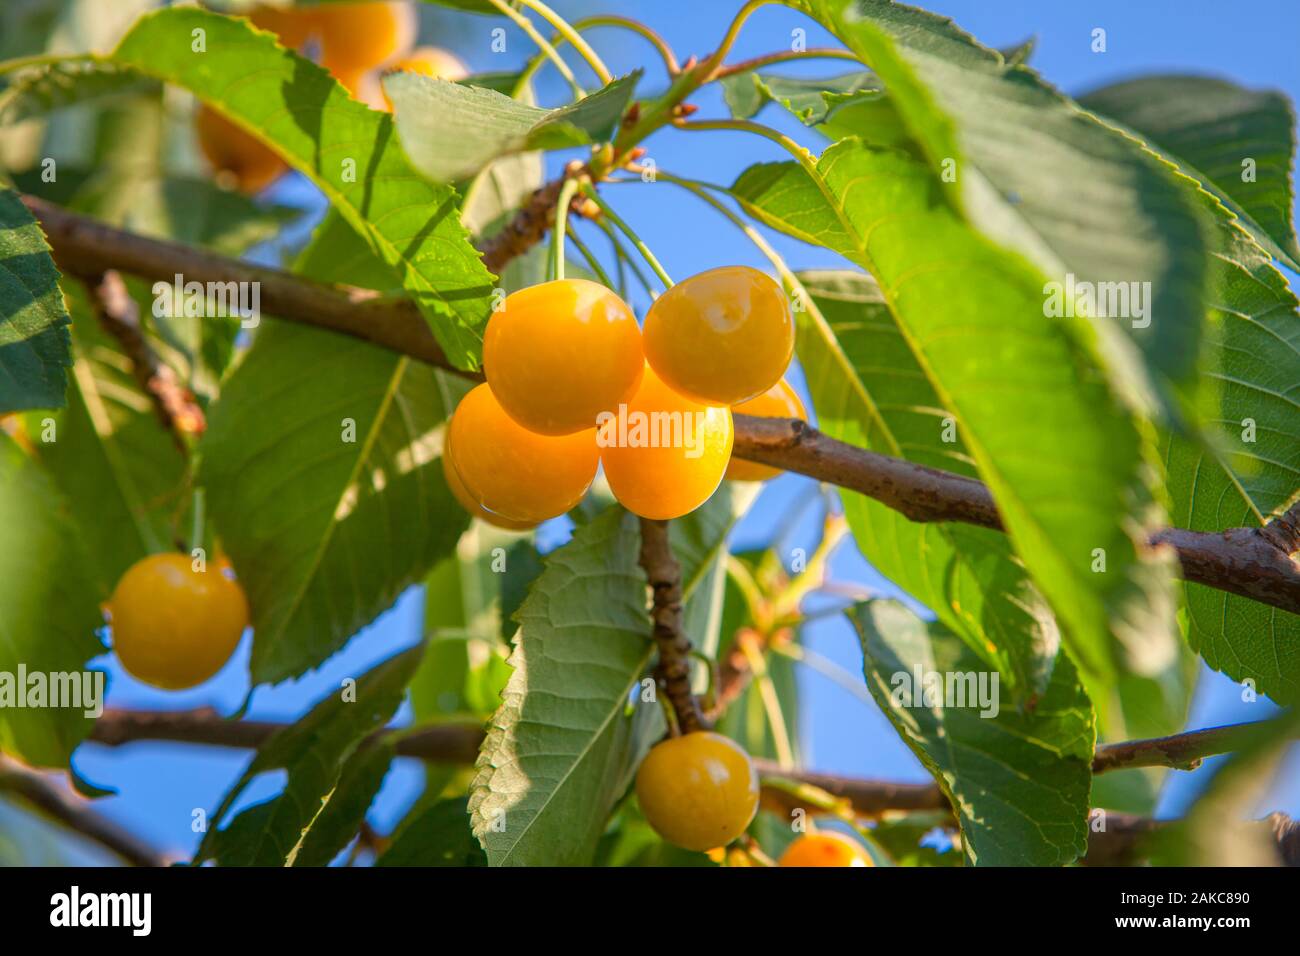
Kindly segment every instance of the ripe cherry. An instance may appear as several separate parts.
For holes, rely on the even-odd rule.
[[[732,416],[729,408],[700,404],[673,391],[647,366],[637,393],[616,413],[603,422],[597,436],[602,464],[612,493],[624,507],[642,517],[661,520],[675,518],[693,511],[707,500],[719,486],[731,455],[734,437]]]
[[[536,526],[537,522],[527,521],[516,521],[483,508],[478,502],[466,489],[451,461],[449,442],[442,456],[443,473],[450,490],[457,501],[468,513],[496,527],[508,530],[519,531],[528,530]]]
[[[523,428],[506,414],[486,383],[472,389],[461,401],[451,418],[445,454],[470,499],[486,510],[512,523],[534,525],[568,511],[580,501],[596,474],[599,458],[594,429],[562,436],[543,436]]]
[[[484,335],[484,367],[493,393],[513,419],[530,430],[544,435],[562,435],[595,427],[600,412],[615,412],[636,393],[645,368],[640,331],[630,307],[602,284],[580,279],[563,279],[528,287],[506,296],[502,309],[491,316]]]
[[[654,746],[641,764],[636,781],[636,791],[641,810],[652,827],[666,840],[685,849],[703,851],[729,843],[745,831],[756,814],[759,796],[758,776],[750,757],[739,744],[717,733],[702,731],[667,739]]]
[[[315,9],[322,40],[322,65],[336,74],[349,74],[376,67],[411,49],[417,32],[415,11],[411,4],[404,2],[325,3]]]
[[[748,401],[733,406],[732,413],[761,417],[794,418],[807,421],[807,413],[798,395],[784,378],[764,393]],[[782,473],[779,469],[739,459],[733,457],[728,466],[725,477],[730,480],[745,481],[765,481]]]
[[[274,33],[286,49],[301,51],[316,31],[318,26],[317,10],[309,8],[280,8],[269,6],[256,6],[248,14],[248,18],[255,26]]]
[[[242,589],[217,563],[195,572],[190,556],[174,552],[149,555],[132,565],[119,580],[108,603],[114,649],[125,670],[141,681],[163,689],[176,690],[197,686],[217,673],[231,657],[249,620],[249,609]]]
[[[776,384],[784,373],[794,352],[794,323],[789,303],[781,287],[767,275],[752,268],[737,266],[708,270],[673,286],[651,306],[644,323],[644,349],[649,364],[670,387],[683,394],[711,404],[733,405],[752,399]]]
[[[874,865],[870,856],[860,844],[846,836],[835,832],[825,831],[801,835],[788,846],[778,861],[781,867],[869,867]]]
[[[218,176],[230,178],[241,192],[249,195],[259,192],[281,176],[289,168],[280,157],[260,140],[228,120],[204,103],[196,113],[195,126],[200,149]]]

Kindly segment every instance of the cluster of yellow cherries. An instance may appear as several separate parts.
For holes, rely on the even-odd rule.
[[[392,107],[379,82],[380,75],[396,71],[414,72],[449,80],[460,80],[469,74],[465,64],[450,51],[431,46],[413,48],[418,27],[413,4],[405,2],[328,3],[311,7],[256,6],[246,15],[255,26],[274,33],[285,48],[304,53],[319,49],[319,62],[358,100],[378,110],[392,112]],[[260,192],[288,170],[283,160],[266,145],[204,104],[197,111],[194,124],[200,148],[219,179],[229,180],[238,190],[250,194]]]
[[[484,337],[485,382],[468,393],[451,416],[442,461],[449,488],[469,513],[502,528],[525,529],[567,512],[581,500],[602,465],[613,496],[629,511],[649,519],[675,519],[702,505],[724,480],[766,480],[779,472],[761,465],[732,460],[733,411],[756,416],[807,418],[801,401],[783,376],[794,352],[794,325],[788,300],[776,281],[749,267],[726,267],[703,272],[669,288],[649,309],[642,331],[628,305],[607,287],[583,279],[560,279],[513,292],[489,321]],[[635,792],[646,820],[665,840],[689,850],[706,851],[728,845],[748,828],[758,809],[759,783],[752,759],[735,741],[707,730],[668,738],[654,746],[638,770]],[[830,831],[798,836],[780,857],[781,866],[871,866],[871,859],[859,843]]]
[[[807,418],[802,403],[783,376],[793,353],[793,322],[786,296],[772,278],[747,267],[727,267],[700,274],[670,288],[648,311],[643,333],[626,303],[604,286],[577,278],[550,282],[512,293],[488,323],[483,350],[487,381],[467,394],[453,414],[442,461],[449,488],[469,513],[497,526],[522,531],[571,510],[584,496],[601,465],[616,499],[635,514],[652,519],[678,518],[705,503],[723,480],[766,481],[776,470],[732,458],[733,410],[748,415]],[[198,572],[187,555],[163,552],[141,559],[121,577],[109,602],[115,651],[127,672],[151,685],[179,691],[210,679],[228,661],[250,619],[246,597],[224,563]],[[758,809],[759,782],[750,755],[725,735],[702,731],[666,739],[651,749],[638,772],[635,791],[646,819],[669,843],[703,852],[727,845],[747,829]],[[382,71],[409,70],[454,80],[467,74],[455,55],[430,46],[413,51],[414,11],[407,3],[353,3],[294,9],[255,8],[252,23],[275,33],[287,48],[303,51],[318,43],[321,62],[355,97],[378,109],[392,110],[376,80]],[[204,105],[195,119],[200,146],[216,172],[247,193],[258,192],[286,171],[284,161],[259,141]],[[859,844],[835,832],[800,835],[781,855],[780,866],[871,866],[871,859]]]
[[[642,332],[628,304],[606,287],[584,279],[559,279],[511,293],[488,322],[484,340],[485,383],[474,388],[459,404],[450,422],[443,459],[447,483],[467,511],[501,528],[526,529],[566,512],[581,500],[602,465],[612,494],[627,509],[644,518],[671,520],[704,504],[724,479],[763,480],[778,473],[771,468],[731,459],[734,436],[732,412],[773,417],[807,417],[798,396],[783,377],[793,353],[794,326],[789,303],[781,287],[765,273],[746,267],[726,267],[703,272],[669,288],[648,310]]]

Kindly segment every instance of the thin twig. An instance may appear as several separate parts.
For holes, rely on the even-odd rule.
[[[118,272],[109,269],[87,283],[94,310],[101,325],[120,345],[130,364],[132,373],[141,389],[148,397],[160,422],[167,431],[183,457],[189,457],[188,441],[204,432],[206,425],[205,416],[194,395],[178,378],[174,370],[156,356],[146,340],[141,326],[138,306]]]
[[[96,721],[89,740],[112,748],[148,739],[237,748],[256,748],[287,725],[271,721],[226,720],[211,708],[177,711],[157,711],[110,708]],[[1098,745],[1093,762],[1094,775],[1141,767],[1166,767],[1190,770],[1205,758],[1230,752],[1259,730],[1259,721],[1184,732],[1166,737]],[[480,727],[466,724],[445,724],[396,733],[396,750],[399,755],[452,764],[473,763],[483,735]],[[808,781],[834,794],[838,786],[854,787],[854,778],[796,772],[790,778]],[[656,577],[668,573],[656,570]]]
[[[452,368],[412,301],[383,299],[368,291],[325,286],[279,270],[256,267],[184,245],[134,235],[29,196],[23,200],[41,222],[59,263],[75,275],[96,274],[115,268],[150,279],[171,281],[178,272],[195,281],[260,281],[263,310],[271,315],[352,335],[442,368]],[[916,521],[953,521],[1000,529],[1002,523],[986,486],[975,480],[871,452],[831,439],[801,421],[735,416],[735,454],[746,459],[806,475],[866,494]],[[1174,547],[1185,579],[1300,614],[1300,565],[1289,556],[1300,547],[1300,507],[1299,503],[1262,528],[1238,528],[1214,533],[1169,529],[1153,534],[1151,542]],[[532,246],[547,231],[552,209],[539,194],[505,231],[488,245],[485,257],[492,269]],[[559,180],[540,191],[559,193]]]
[[[105,848],[132,865],[151,867],[167,866],[167,862],[162,854],[128,831],[94,811],[86,799],[55,783],[50,776],[29,768],[0,753],[0,792],[14,795],[44,815]]]

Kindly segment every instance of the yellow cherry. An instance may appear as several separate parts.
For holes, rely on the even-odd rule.
[[[779,381],[794,354],[794,323],[789,303],[781,287],[767,275],[750,267],[734,266],[705,271],[671,287],[651,306],[644,324],[644,349],[648,363],[670,387],[701,402],[733,406],[760,395]]]
[[[468,513],[494,526],[505,530],[522,531],[536,527],[537,522],[525,521],[516,521],[499,514],[487,510],[468,492],[451,462],[450,446],[448,442],[442,457],[442,462],[444,477],[453,496]]]
[[[472,389],[461,401],[452,417],[444,452],[469,498],[487,511],[516,524],[536,524],[569,511],[580,501],[596,474],[599,458],[594,429],[562,436],[545,436],[526,430],[507,415],[486,383]]]
[[[322,65],[332,72],[352,72],[374,68],[410,50],[414,42],[418,26],[413,5],[403,2],[325,3],[317,8],[316,13],[322,39]]]
[[[287,164],[270,147],[205,104],[201,104],[195,116],[195,127],[200,149],[218,177],[229,177],[241,192],[251,195],[261,191],[288,170]]]
[[[124,668],[137,679],[163,689],[177,690],[196,686],[216,674],[231,657],[249,620],[249,609],[242,589],[226,572],[224,562],[212,561],[204,571],[194,571],[191,557],[177,553],[148,555],[130,567],[118,582],[108,603],[114,650]]]
[[[870,856],[859,843],[839,833],[826,831],[801,835],[789,845],[779,859],[779,867],[869,867],[874,865]]]
[[[631,309],[617,295],[602,285],[582,279],[563,279],[524,288],[506,297],[502,309],[491,316],[484,335],[484,368],[489,385],[510,416],[521,425],[539,434],[562,435],[595,427],[599,414],[614,411],[635,394],[645,368],[640,332]]]
[[[653,747],[642,763],[636,778],[636,791],[641,810],[654,830],[667,841],[683,848],[701,852],[727,844],[744,832],[756,814],[759,797],[758,777],[751,759],[742,747],[727,737],[713,732],[700,731],[665,740]]]
[[[617,413],[605,417],[597,436],[601,459],[612,494],[624,507],[642,517],[664,520],[687,514],[705,502],[719,486],[731,455],[734,436],[731,412],[727,407],[703,405],[673,391],[650,368],[646,368],[638,391]]]

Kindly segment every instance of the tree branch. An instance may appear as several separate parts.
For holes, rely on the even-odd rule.
[[[135,711],[109,708],[96,723],[90,741],[114,747],[148,739],[239,748],[256,748],[286,725],[262,721],[226,721],[210,708],[176,712]],[[760,776],[803,782],[849,802],[854,811],[865,817],[877,817],[884,813],[947,810],[949,805],[937,785],[883,781],[798,770],[786,771],[769,761],[755,760]],[[1165,738],[1125,742],[1099,747],[1094,760],[1094,773],[1148,766],[1192,767],[1202,758],[1227,751],[1257,724],[1242,724],[1185,733]],[[396,735],[396,752],[402,756],[453,764],[472,765],[484,733],[475,725],[443,725],[411,731],[380,731]],[[1118,865],[1139,860],[1146,839],[1168,823],[1109,811],[1105,831],[1089,833],[1089,852],[1083,862],[1089,865]],[[1277,812],[1260,824],[1270,826],[1282,860],[1292,866],[1300,865],[1300,825]],[[817,808],[805,806],[789,790],[778,785],[764,785],[761,796],[764,807],[783,814],[799,808],[816,814]]]
[[[642,518],[640,522],[641,536],[640,563],[645,572],[653,593],[651,616],[653,624],[652,635],[659,649],[659,660],[655,670],[655,679],[672,706],[681,734],[704,729],[705,723],[698,701],[691,690],[690,669],[691,644],[683,629],[681,574],[680,567],[671,549],[668,522]]]
[[[1256,721],[1185,732],[1167,737],[1137,740],[1098,746],[1093,763],[1093,773],[1098,774],[1121,769],[1149,767],[1167,767],[1184,770],[1197,769],[1205,758],[1232,752],[1253,739],[1260,726]]]
[[[1086,866],[1132,866],[1144,861],[1152,837],[1180,821],[1174,820],[1157,820],[1119,812],[1107,812],[1105,830],[1089,832],[1088,853],[1079,862]],[[1250,821],[1244,825],[1267,830],[1267,837],[1275,844],[1280,864],[1290,867],[1300,867],[1300,824],[1281,812],[1274,812],[1262,820]]]
[[[148,740],[255,749],[286,725],[269,721],[225,720],[211,707],[184,711],[155,711],[108,708],[95,723],[89,741],[112,747]],[[1098,745],[1092,765],[1093,774],[1143,767],[1195,768],[1205,758],[1230,752],[1258,732],[1259,722],[1190,731],[1166,737]],[[770,774],[811,784],[838,796],[861,795],[863,812],[876,813],[884,809],[918,809],[944,805],[938,788],[932,785],[896,784],[802,771],[788,772],[764,765]],[[484,734],[477,724],[430,725],[413,731],[385,730],[378,734],[394,734],[397,754],[436,762],[473,764]],[[897,794],[903,805],[880,803],[890,799],[886,794]]]
[[[130,362],[132,374],[143,392],[148,396],[158,418],[184,458],[190,455],[185,436],[200,436],[206,428],[205,416],[194,395],[177,377],[173,369],[158,359],[146,340],[140,325],[139,309],[118,272],[109,269],[98,276],[86,280],[95,313],[104,329],[119,343]]]
[[[86,838],[104,847],[132,865],[154,867],[167,866],[167,861],[160,853],[121,827],[92,810],[85,799],[56,784],[46,775],[27,767],[0,753],[0,792],[13,794],[41,813]]]
[[[154,280],[172,281],[180,273],[189,281],[260,281],[262,302],[267,312],[280,318],[331,329],[453,371],[413,303],[381,298],[372,292],[315,283],[282,271],[252,266],[196,248],[134,235],[31,197],[23,200],[42,224],[60,266],[75,274],[96,274],[115,268]],[[866,451],[825,436],[804,422],[736,416],[735,452],[740,457],[814,477],[870,496],[916,521],[953,521],[1000,529],[1002,524],[987,488],[979,481]],[[1298,501],[1287,513],[1263,527],[1210,532],[1169,529],[1153,534],[1151,543],[1171,546],[1177,553],[1184,578],[1300,615],[1300,566],[1290,555],[1300,548],[1300,505]]]
[[[560,193],[566,180],[586,169],[579,163],[576,168],[572,165],[560,176],[534,191],[527,201],[498,233],[481,245],[483,263],[493,274],[499,274],[509,262],[525,253],[544,238],[553,223]]]

